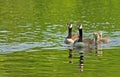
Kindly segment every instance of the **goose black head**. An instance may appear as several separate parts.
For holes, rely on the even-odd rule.
[[[79,37],[78,42],[82,42],[83,40],[83,33],[82,28],[82,24],[78,25],[77,27],[79,31]]]
[[[82,29],[82,24],[81,24],[77,26],[78,29]]]
[[[72,24],[67,24],[68,29],[69,28],[72,28]]]

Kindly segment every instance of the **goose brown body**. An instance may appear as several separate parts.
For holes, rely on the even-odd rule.
[[[96,36],[94,35],[95,36],[91,39],[87,38],[89,39],[83,37],[83,34],[81,34],[82,30],[82,25],[78,25],[79,35],[80,37],[74,42],[73,47],[74,49],[75,47],[75,49],[80,51],[81,50],[89,52],[91,52],[94,46],[95,42],[95,40],[94,40]],[[80,32],[80,30],[81,30],[81,31]],[[80,41],[79,42],[79,40],[80,40]]]
[[[77,34],[73,34],[71,37],[71,38],[66,37],[64,42],[67,44],[71,45],[78,39],[78,35]]]

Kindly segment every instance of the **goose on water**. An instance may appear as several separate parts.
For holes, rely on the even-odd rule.
[[[73,47],[72,46],[75,40],[76,41],[78,38],[78,34],[72,34],[72,24],[67,24],[68,32],[68,34],[64,41],[67,45],[68,43],[69,49],[69,59],[70,59],[69,63],[72,63],[72,55]]]
[[[104,43],[109,43],[110,41],[110,39],[106,37],[102,37],[102,31],[99,31],[98,34],[99,36],[98,41]]]
[[[67,24],[68,32],[68,36],[66,37],[64,42],[69,45],[71,45],[75,42],[74,41],[78,39],[78,34],[72,34],[72,24]]]
[[[73,44],[73,48],[77,50],[91,51],[92,49],[93,44],[94,46],[94,38],[92,39],[88,39],[83,37],[83,35],[82,24],[77,26],[78,28],[79,34],[78,38],[79,37]]]

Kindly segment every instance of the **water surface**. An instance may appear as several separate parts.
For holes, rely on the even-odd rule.
[[[67,34],[67,30],[66,25],[68,23],[72,23],[73,25],[73,29],[74,33],[77,33],[76,24],[83,24],[83,26],[84,36],[88,38],[92,38],[92,34],[93,32],[102,31],[103,33],[103,37],[108,37],[112,41],[108,44],[103,45],[103,49],[119,49],[120,45],[120,39],[119,41],[120,35],[120,14],[119,16],[120,10],[119,11],[120,4],[119,6],[120,1],[110,0],[82,0],[63,0],[65,1],[57,0],[14,0],[1,0],[0,3],[0,54],[5,54],[7,55],[17,53],[21,53],[26,54],[22,52],[30,52],[34,54],[37,57],[36,53],[43,55],[41,54],[48,51],[59,51],[63,54],[68,52],[63,51],[67,51],[66,46],[63,41]],[[3,65],[7,66],[3,62],[2,67],[3,69],[2,71],[6,70],[5,66],[4,68]],[[65,58],[68,58],[67,57],[67,53],[65,57],[65,55],[61,55]],[[55,54],[53,58],[52,56],[52,59],[56,59],[56,58]],[[54,69],[55,72],[57,69],[57,65]],[[46,67],[43,63],[42,67]],[[44,54],[49,55],[49,52]],[[20,63],[20,64],[23,63],[22,59]],[[29,55],[22,55],[24,57]],[[44,57],[39,57],[43,59],[44,61]],[[31,66],[35,69],[37,67]],[[8,64],[11,63],[8,60]],[[51,71],[47,71],[48,74]],[[9,70],[12,70],[10,67]],[[14,72],[16,70],[14,69],[13,69]],[[4,74],[4,72],[0,74]],[[54,63],[54,60],[53,62],[50,63]],[[10,74],[12,73],[7,72]],[[57,57],[59,57],[58,54]],[[14,57],[17,58],[17,57],[18,56]],[[30,73],[27,74],[30,75]],[[52,76],[55,77],[57,76]]]

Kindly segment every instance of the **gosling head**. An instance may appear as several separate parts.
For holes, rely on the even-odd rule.
[[[92,34],[95,36],[97,36],[97,33],[95,32]]]
[[[102,31],[99,31],[98,34],[101,39],[102,37]]]
[[[98,39],[99,37],[97,33],[95,32],[93,33],[94,39]]]

